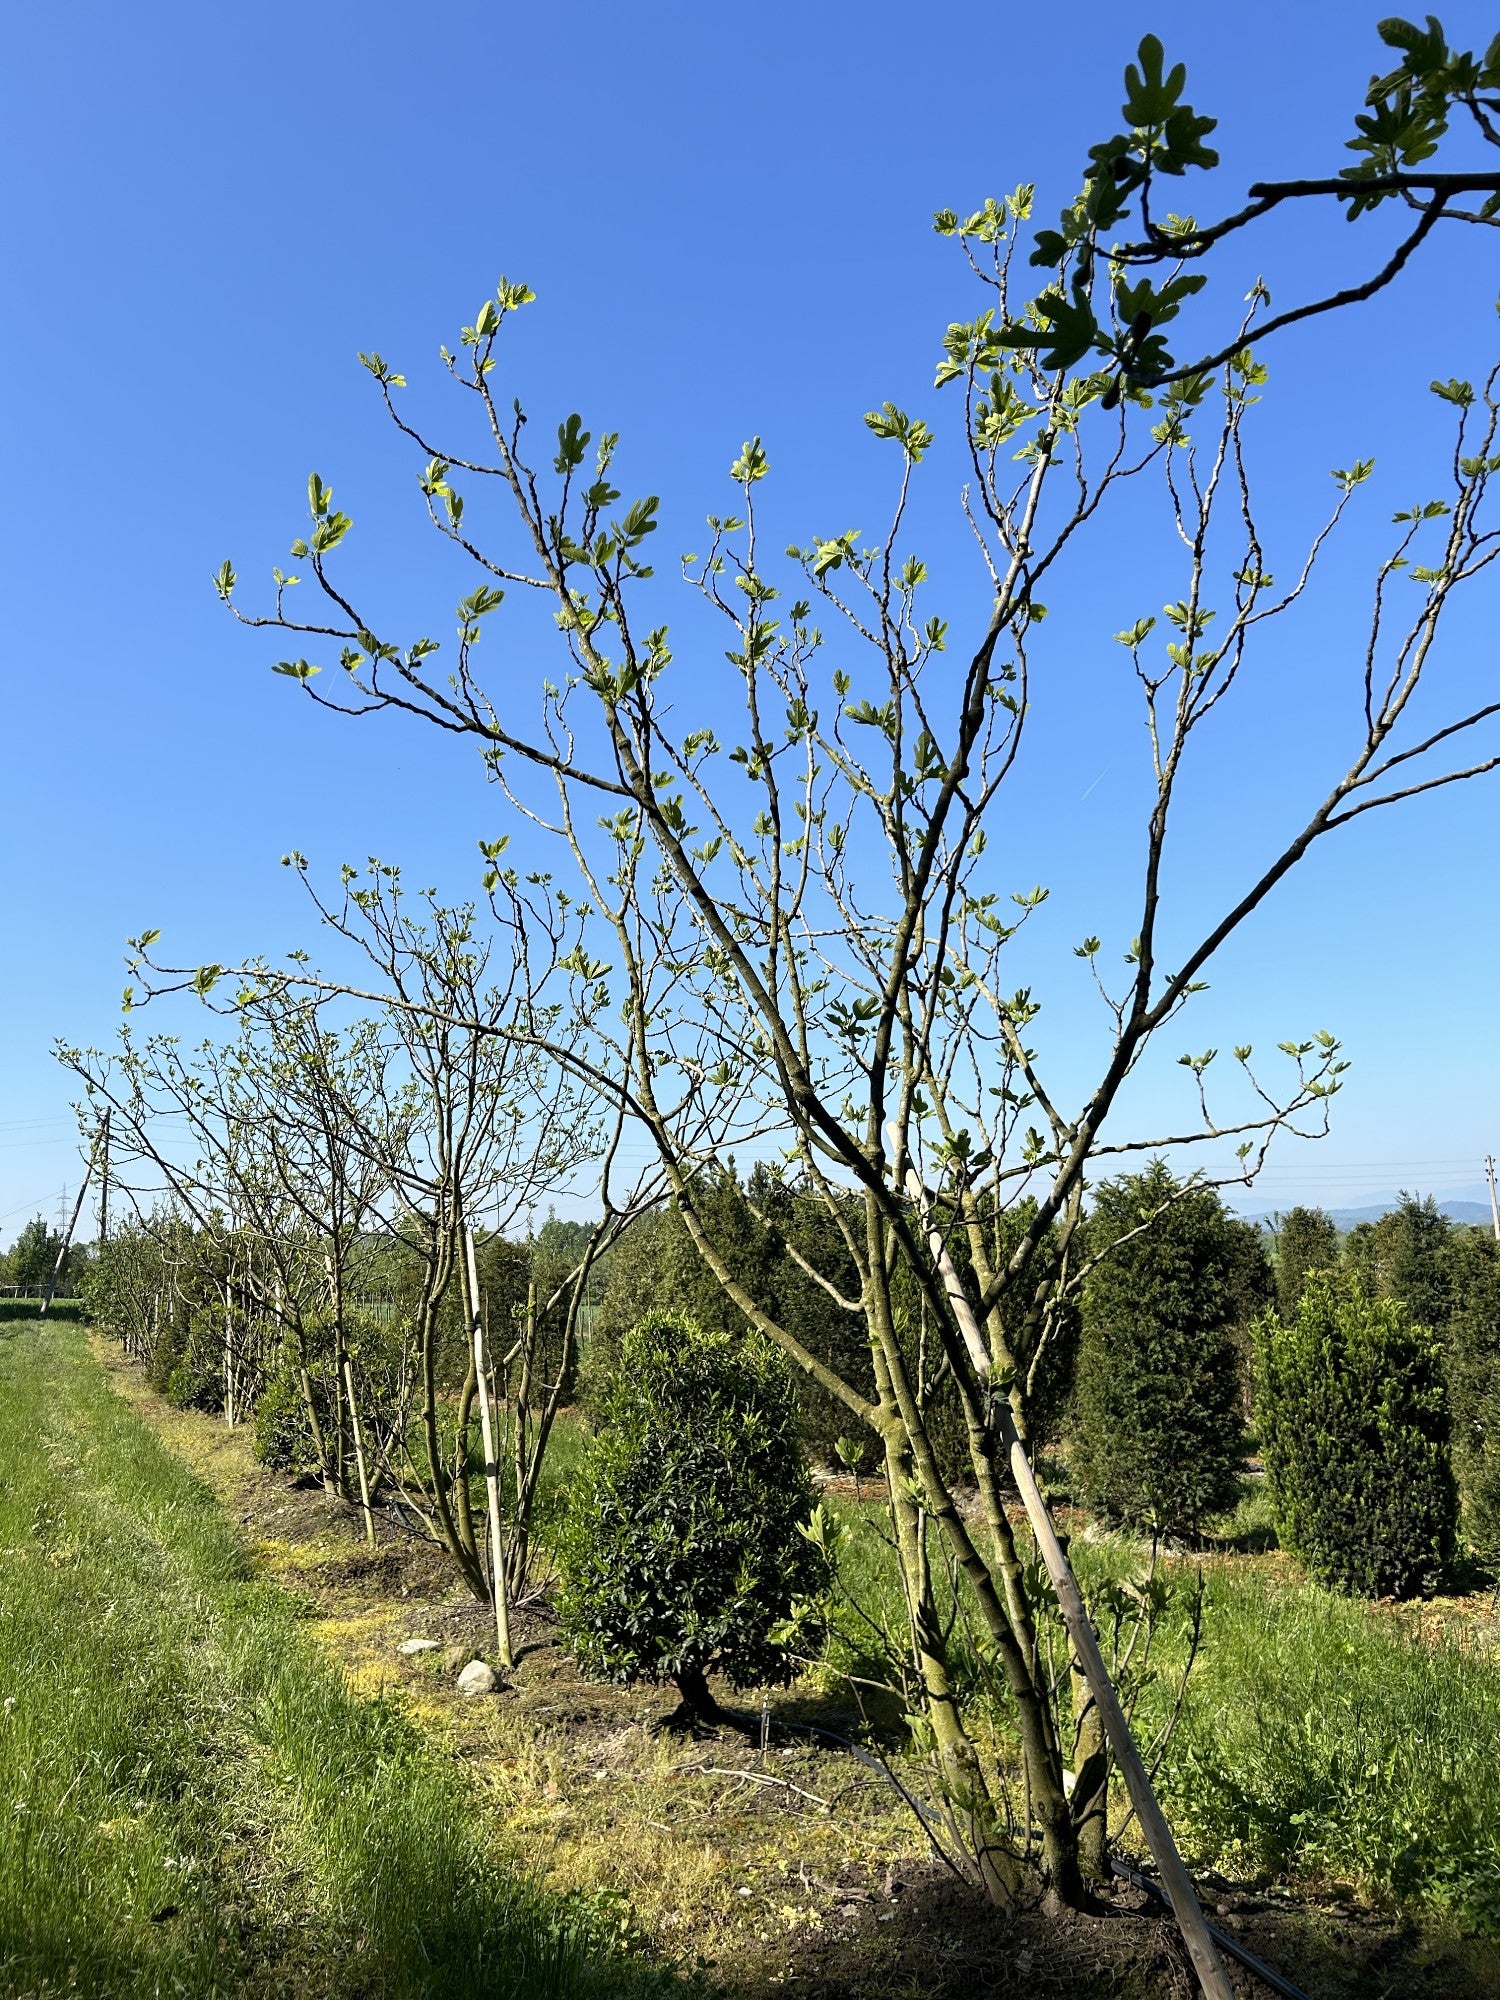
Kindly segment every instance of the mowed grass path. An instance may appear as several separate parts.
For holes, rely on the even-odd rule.
[[[238,1535],[209,1492],[110,1390],[80,1328],[52,1324],[0,1330],[0,1995],[327,1995],[352,2000],[480,1994],[520,2000],[666,1990],[667,1976],[596,1950],[581,1916],[504,1870],[461,1776],[390,1703],[357,1699],[299,1628],[294,1602],[249,1574]]]

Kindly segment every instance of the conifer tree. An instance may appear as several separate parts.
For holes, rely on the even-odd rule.
[[[1123,1238],[1088,1279],[1075,1401],[1072,1467],[1085,1498],[1106,1516],[1169,1535],[1195,1531],[1234,1500],[1242,1439],[1235,1330],[1243,1292],[1244,1232],[1211,1189],[1180,1185],[1159,1159],[1142,1173],[1105,1183],[1098,1190],[1089,1228],[1105,1243]]]
[[[1268,1313],[1257,1326],[1257,1407],[1260,1435],[1283,1544],[1302,1559],[1315,1581],[1367,1597],[1429,1595],[1437,1588],[1452,1557],[1457,1499],[1449,1458],[1449,1427],[1438,1339],[1396,1300],[1369,1297],[1355,1274],[1315,1273],[1309,1278],[1298,1315],[1290,1323]]]
[[[1297,1205],[1277,1219],[1274,1255],[1278,1308],[1284,1321],[1296,1317],[1308,1275],[1315,1270],[1333,1269],[1338,1263],[1340,1250],[1339,1233],[1331,1217],[1323,1210]]]

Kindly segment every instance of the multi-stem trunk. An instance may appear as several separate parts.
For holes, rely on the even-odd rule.
[[[944,1793],[987,1893],[998,1906],[1010,1907],[1022,1883],[1016,1845],[996,1805],[982,1760],[969,1733],[949,1656],[949,1640],[935,1606],[924,1516],[934,1516],[941,1525],[954,1504],[941,1478],[909,1380],[892,1310],[885,1233],[873,1201],[867,1205],[868,1273],[864,1295],[877,1393],[875,1420],[883,1447],[891,1516],[916,1666],[921,1681]]]
[[[1076,1737],[1073,1756],[1074,1784],[1069,1803],[1078,1833],[1080,1867],[1087,1881],[1097,1884],[1108,1881],[1110,1873],[1107,1842],[1107,1808],[1109,1761],[1102,1716],[1077,1659],[1071,1663],[1070,1674]]]
[[[484,1452],[484,1472],[489,1524],[489,1568],[500,1666],[508,1671],[515,1665],[510,1629],[506,1555],[500,1508],[500,1470],[491,1412],[486,1351],[473,1230],[466,1226],[463,1230],[462,1290],[470,1334],[471,1371],[477,1385]]]
[[[355,1377],[347,1343],[346,1318],[342,1258],[338,1251],[341,1246],[334,1245],[325,1252],[325,1269],[327,1277],[335,1347],[336,1392],[347,1412],[367,1542],[373,1546],[376,1539],[371,1501],[371,1483],[358,1407]],[[347,1478],[342,1460],[339,1469],[340,1491],[347,1491]]]
[[[452,1225],[433,1222],[424,1261],[424,1277],[417,1326],[422,1385],[422,1423],[429,1475],[428,1485],[440,1539],[452,1557],[469,1588],[481,1602],[490,1603],[490,1589],[473,1534],[472,1521],[465,1510],[467,1533],[462,1530],[453,1505],[440,1434],[437,1359],[439,1309],[452,1277],[455,1248]],[[468,1475],[466,1465],[457,1472],[458,1483],[466,1484]]]
[[[867,1203],[868,1274],[865,1305],[876,1372],[879,1426],[886,1449],[898,1553],[919,1661],[944,1774],[962,1772],[976,1816],[975,1854],[1018,1854],[1016,1838],[1000,1821],[987,1789],[974,1781],[984,1768],[953,1690],[954,1676],[941,1626],[918,1634],[922,1607],[931,1597],[924,1538],[903,1527],[902,1514],[913,1473],[921,1507],[938,1525],[978,1609],[1014,1702],[1029,1813],[1041,1835],[1042,1868],[1050,1897],[1072,1906],[1084,1899],[1076,1832],[1067,1801],[1062,1754],[1053,1722],[1051,1700],[1010,1523],[1001,1503],[995,1440],[984,1413],[965,1395],[974,1468],[993,1551],[987,1560],[969,1531],[939,1460],[898,1339],[889,1286],[890,1263],[876,1203]],[[1005,1891],[1004,1872],[986,1862],[984,1878],[992,1896]],[[1029,1845],[1030,1826],[1021,1835]]]

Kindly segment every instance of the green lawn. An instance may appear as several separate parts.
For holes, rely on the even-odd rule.
[[[667,1976],[595,1948],[586,1909],[549,1899],[503,1867],[462,1776],[388,1703],[357,1700],[299,1629],[295,1604],[249,1574],[235,1531],[210,1494],[109,1390],[79,1328],[58,1324],[0,1331],[0,1993],[13,1996],[299,1994],[357,1997],[622,1995],[666,1989]]]

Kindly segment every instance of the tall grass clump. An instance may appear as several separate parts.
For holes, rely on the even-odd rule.
[[[308,1991],[356,1990],[363,2000],[425,2000],[472,1995],[538,2000],[661,1989],[667,1976],[597,1951],[587,1909],[546,1895],[503,1863],[474,1798],[392,1702],[361,1702],[301,1632],[290,1600],[249,1576],[236,1534],[210,1494],[110,1391],[77,1330],[50,1327],[0,1341],[0,1992],[211,1995],[237,1990],[275,1968]]]
[[[1500,1937],[1500,1817],[1495,1805],[1500,1756],[1500,1663],[1478,1646],[1451,1638],[1425,1639],[1401,1620],[1309,1585],[1279,1586],[1257,1571],[1217,1572],[1204,1622],[1204,1644],[1165,1776],[1179,1826],[1204,1859],[1230,1868],[1331,1878],[1445,1912]]]

